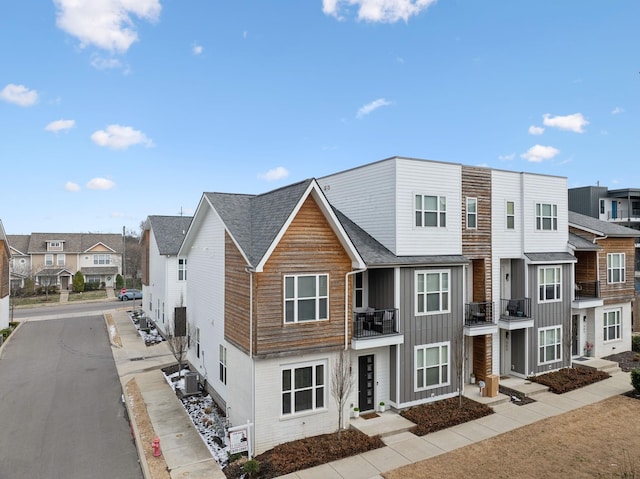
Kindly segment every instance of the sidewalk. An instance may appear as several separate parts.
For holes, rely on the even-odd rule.
[[[138,332],[127,312],[130,308],[122,308],[113,311],[106,315],[107,326],[111,337],[113,355],[123,389],[131,379],[135,379],[147,408],[147,411],[155,433],[160,440],[160,447],[170,475],[172,479],[183,478],[198,479],[202,478],[225,479],[225,475],[209,451],[174,392],[165,379],[160,368],[175,364],[175,359],[165,342],[147,347]],[[133,424],[141,465],[145,479],[153,479],[146,460],[145,449],[151,450],[151,444],[142,444],[137,434],[137,427]],[[126,400],[130,420],[135,423],[135,415],[129,410],[130,406]]]

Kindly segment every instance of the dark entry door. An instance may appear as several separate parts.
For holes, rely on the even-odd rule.
[[[579,344],[579,315],[572,315],[572,332],[571,330],[572,338],[572,356],[580,355]]]
[[[375,382],[374,367],[374,355],[367,355],[365,356],[360,356],[358,360],[358,406],[361,411],[374,410],[374,386]]]
[[[511,351],[512,371],[524,375],[526,374],[526,363],[525,358],[526,348],[525,344],[526,338],[526,329],[511,330],[510,333],[512,336],[511,345],[512,353]]]

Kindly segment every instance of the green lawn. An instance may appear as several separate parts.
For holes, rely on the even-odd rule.
[[[107,295],[106,290],[97,290],[93,291],[88,291],[80,293],[76,293],[72,292],[69,293],[68,301],[92,300],[101,299],[106,299]]]
[[[11,299],[14,306],[35,305],[40,304],[59,303],[59,293],[54,294],[49,294],[48,298],[44,295],[39,296],[19,297],[14,297]]]

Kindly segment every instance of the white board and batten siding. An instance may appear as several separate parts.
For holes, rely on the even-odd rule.
[[[318,182],[330,203],[366,231],[373,237],[391,251],[395,251],[396,247],[395,222],[395,195],[396,173],[395,159],[389,159],[367,165],[342,172],[319,179]]]
[[[10,296],[8,295],[3,298],[0,298],[0,329],[4,329],[9,326],[10,306],[9,301],[10,303]]]
[[[396,255],[439,255],[462,254],[462,238],[461,229],[462,225],[461,188],[461,165],[420,160],[404,159],[397,159],[396,184],[396,198],[397,218],[396,237]],[[421,195],[442,196],[446,197],[446,227],[415,227],[415,195]]]
[[[182,252],[187,258],[188,271],[187,278],[187,288],[198,293],[187,295],[187,320],[192,342],[187,359],[226,402],[226,386],[219,381],[219,344],[226,344],[224,337],[224,272],[225,260],[224,237],[224,226],[218,215],[207,207],[198,212],[204,216],[198,223],[198,231],[191,235],[191,243],[183,245]],[[196,357],[195,338],[195,326],[200,329],[200,357]]]

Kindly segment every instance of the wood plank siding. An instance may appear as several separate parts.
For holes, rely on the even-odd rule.
[[[481,380],[485,380],[487,375],[492,374],[493,343],[491,335],[474,336],[472,339],[473,360],[472,369],[478,381]]]
[[[350,258],[314,200],[310,196],[302,206],[266,263],[263,272],[253,274],[254,328],[253,354],[257,357],[267,357],[291,354],[321,348],[334,348],[345,344],[345,274],[353,269]],[[284,324],[283,284],[285,274],[329,274],[329,320],[290,324]],[[227,242],[226,264],[227,278],[225,282],[225,337],[244,350],[248,350],[249,293],[249,275],[244,271],[245,265],[236,249]],[[348,314],[349,329],[351,322]]]
[[[605,304],[619,303],[621,301],[630,301],[634,299],[635,295],[634,279],[635,259],[635,240],[633,237],[627,238],[610,237],[596,242],[604,249],[598,255],[599,260],[601,295]],[[625,282],[608,284],[607,280],[607,253],[625,253]]]

